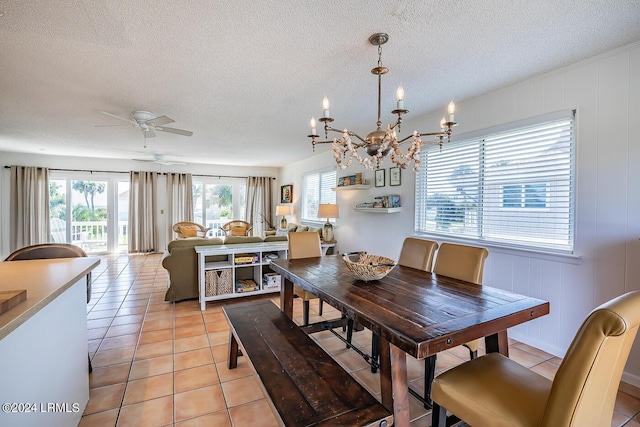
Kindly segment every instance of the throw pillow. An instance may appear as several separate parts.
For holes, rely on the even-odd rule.
[[[231,229],[231,236],[245,236],[246,234],[246,230],[247,230],[246,226],[232,226]]]
[[[288,236],[289,231],[286,229],[277,228],[275,236]]]
[[[308,231],[309,227],[307,226],[301,225],[297,227],[296,232],[299,232]]]
[[[186,238],[191,237],[197,237],[197,231],[195,226],[179,226],[178,228],[182,237]]]

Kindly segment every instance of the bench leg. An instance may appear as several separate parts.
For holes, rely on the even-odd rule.
[[[432,419],[432,427],[445,427],[447,424],[446,409],[434,402],[433,404]]]
[[[237,367],[238,349],[238,344],[233,333],[230,332],[229,347],[228,363],[228,367],[229,369],[233,369]]]

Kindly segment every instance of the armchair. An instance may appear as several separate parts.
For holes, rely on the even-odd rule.
[[[207,228],[199,224],[192,222],[186,221],[175,223],[172,230],[178,234],[178,238],[201,237],[206,237],[206,235],[211,228]]]
[[[252,224],[246,221],[242,220],[233,220],[223,224],[220,228],[224,233],[226,237],[231,236],[250,236],[252,229]]]

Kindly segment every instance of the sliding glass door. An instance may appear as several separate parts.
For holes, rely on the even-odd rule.
[[[193,195],[194,217],[195,222],[211,229],[208,234],[210,236],[221,236],[223,234],[220,228],[225,223],[234,219],[245,219],[246,179],[240,179],[228,178],[224,179],[216,178],[208,178],[203,178],[193,179]]]
[[[92,174],[58,172],[51,174],[50,185],[51,242],[70,243],[83,249],[88,254],[100,254],[114,252],[127,252],[128,180],[123,181],[113,177],[98,177]]]

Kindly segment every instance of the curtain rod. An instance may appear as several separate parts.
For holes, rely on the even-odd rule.
[[[80,172],[95,173],[106,173],[123,174],[127,174],[130,172],[122,171],[110,171],[96,170],[74,169],[67,169],[53,168],[49,168],[50,171]],[[226,178],[249,178],[246,176],[240,176],[218,175],[208,175],[194,174],[191,176],[198,177]],[[166,172],[158,172],[158,174],[163,175],[169,174]],[[12,167],[5,164],[4,169],[9,169]],[[277,179],[274,177],[265,177],[271,179]],[[42,168],[41,166],[36,168]]]

